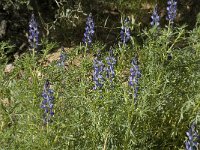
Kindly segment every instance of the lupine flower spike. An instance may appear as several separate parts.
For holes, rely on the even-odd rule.
[[[94,22],[92,16],[92,14],[90,13],[87,19],[85,30],[83,41],[85,44],[86,45],[90,45],[92,42],[92,38],[94,34],[95,30],[94,32]]]
[[[129,24],[130,22],[128,18],[127,17],[124,21],[124,23],[122,25],[120,34],[121,38],[121,43],[122,41],[123,45],[127,44],[127,43],[130,39],[130,31]]]
[[[153,13],[151,17],[151,21],[152,20],[150,24],[153,26],[159,26],[160,24],[160,18],[157,11],[157,4],[154,9]]]
[[[167,5],[168,3],[167,12],[167,18],[165,19],[169,20],[170,23],[174,23],[175,17],[176,19],[177,9],[177,1],[175,0],[168,0]]]
[[[106,58],[107,63],[106,72],[106,77],[111,80],[109,81],[112,82],[115,76],[115,74],[114,67],[116,63],[116,59],[114,58],[112,50],[110,50],[109,57]]]
[[[103,76],[104,66],[103,62],[102,61],[97,58],[99,57],[95,57],[94,62],[94,66],[93,64],[94,68],[93,79],[95,85],[93,89],[95,90],[99,88],[102,88],[104,80]]]
[[[42,109],[44,109],[44,113],[43,117],[44,121],[45,124],[50,122],[51,121],[51,117],[54,115],[53,108],[53,102],[54,100],[53,91],[54,90],[50,89],[50,84],[49,80],[46,80],[45,84],[44,85],[43,93],[42,94],[43,100],[41,106]]]
[[[129,86],[133,88],[134,92],[134,98],[136,104],[136,100],[138,91],[138,83],[139,79],[141,76],[141,72],[140,72],[137,60],[134,58],[131,63],[132,65],[131,69],[130,70],[129,85]]]
[[[64,67],[65,65],[66,55],[64,49],[64,47],[60,48],[62,49],[60,54],[60,58],[58,62],[58,66]]]
[[[38,25],[35,19],[34,13],[33,15],[32,13],[31,19],[29,23],[29,32],[28,41],[30,45],[30,49],[35,50],[38,48],[39,42],[39,36]]]
[[[185,142],[186,150],[197,150],[198,148],[199,142],[197,141],[200,141],[200,135],[199,137],[198,133],[195,128],[195,124],[193,122],[190,128],[186,133],[186,134],[188,138],[189,139]]]

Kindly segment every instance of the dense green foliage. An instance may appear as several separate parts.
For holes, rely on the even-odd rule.
[[[140,43],[136,40],[137,38],[132,37],[132,42],[127,46],[120,48],[116,45],[113,46],[114,52],[117,59],[116,72],[116,77],[112,87],[107,80],[102,90],[93,90],[92,74],[93,56],[100,48],[102,60],[108,55],[103,44],[94,43],[88,52],[86,52],[84,46],[73,48],[67,51],[68,55],[67,64],[66,68],[59,68],[56,61],[46,64],[48,48],[44,50],[44,54],[35,55],[29,54],[25,54],[14,62],[15,69],[9,73],[4,73],[4,65],[1,65],[0,84],[0,98],[1,102],[0,117],[0,148],[3,149],[103,149],[184,149],[185,133],[188,129],[190,123],[194,121],[199,124],[199,119],[200,97],[199,93],[200,87],[200,72],[199,68],[200,58],[200,27],[197,22],[195,29],[188,31],[184,27],[176,28],[167,27],[162,29],[153,28],[144,30],[138,37],[140,37]],[[52,84],[55,98],[54,106],[55,114],[51,123],[44,125],[42,119],[43,111],[40,107],[42,100],[41,95],[45,79],[49,79]],[[135,105],[133,96],[131,95],[132,91],[127,82],[129,77],[130,61],[135,55],[138,57],[139,65],[142,75],[139,81],[139,92],[137,105]],[[51,47],[55,44],[50,43],[50,46],[46,42],[46,47]]]
[[[0,5],[3,20],[9,24],[6,35],[0,43],[0,149],[6,150],[15,149],[25,150],[30,149],[69,149],[92,150],[96,149],[109,150],[119,150],[174,149],[185,149],[186,133],[192,123],[197,124],[197,131],[200,131],[200,93],[200,15],[196,18],[199,6],[195,6],[196,2],[187,3],[188,8],[183,7],[184,0],[178,3],[178,16],[173,24],[166,25],[165,17],[166,5],[164,1],[158,3],[161,17],[161,26],[150,27],[149,16],[155,1],[140,0],[136,1],[126,0],[106,1],[82,1],[64,0],[60,1],[52,0],[42,2],[38,0],[1,0]],[[105,79],[102,89],[94,90],[93,74],[94,70],[94,60],[97,55],[105,63],[111,47],[117,61],[115,68],[116,75],[112,84],[106,77],[106,73],[102,74]],[[44,111],[41,106],[43,100],[42,95],[44,85],[47,78],[50,82],[54,93],[54,114],[50,123],[45,124],[43,120]],[[28,50],[27,38],[29,17],[32,12],[35,12],[39,27],[39,52],[22,52],[22,48]],[[82,39],[85,25],[85,16],[92,11],[95,22],[95,35],[90,46],[79,43]],[[139,79],[137,103],[134,97],[134,91],[128,84],[130,74],[131,62],[134,57],[138,59],[138,65],[142,75]],[[119,43],[120,37],[120,19],[124,19],[126,15],[130,18],[131,38],[127,45]],[[64,48],[67,55],[65,66],[58,66],[58,52],[54,51],[61,45],[74,46],[70,48]],[[184,25],[184,13],[186,9],[194,12],[194,17],[188,26]],[[7,71],[8,63],[13,63]],[[12,16],[13,22],[6,16]],[[18,32],[13,31],[20,28]]]

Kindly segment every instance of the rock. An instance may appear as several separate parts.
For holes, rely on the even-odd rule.
[[[6,73],[10,73],[14,68],[13,64],[9,64],[7,65],[6,66],[4,72]]]

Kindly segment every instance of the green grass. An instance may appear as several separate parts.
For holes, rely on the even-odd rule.
[[[184,149],[184,142],[186,139],[186,132],[191,122],[194,121],[199,124],[200,118],[199,114],[200,102],[200,96],[199,92],[200,88],[200,27],[197,26],[193,31],[187,31],[184,27],[171,29],[171,28],[160,29],[160,32],[153,29],[143,31],[140,36],[142,40],[139,42],[133,37],[134,47],[130,46],[124,47],[120,50],[117,45],[114,45],[114,52],[117,59],[117,64],[115,67],[116,75],[112,88],[106,80],[102,90],[93,90],[94,84],[92,80],[93,66],[93,55],[100,49],[102,52],[102,60],[108,55],[101,44],[95,43],[86,54],[83,47],[75,47],[69,51],[65,69],[59,68],[55,61],[45,66],[40,60],[46,58],[47,52],[42,55],[35,55],[25,54],[13,63],[15,67],[13,71],[9,73],[4,73],[4,69],[5,65],[1,64],[0,80],[0,149],[4,150],[9,149],[70,149],[92,150],[96,149],[109,150],[136,149],[140,150],[147,149]],[[55,96],[54,107],[55,114],[52,119],[52,122],[46,125],[43,122],[43,111],[40,107],[42,100],[41,94],[46,79],[49,79]],[[130,62],[135,55],[138,55],[139,65],[142,75],[139,81],[138,103],[135,106],[133,96],[131,96],[132,90],[128,85],[129,71],[131,66]],[[172,59],[168,60],[168,54],[172,54]]]

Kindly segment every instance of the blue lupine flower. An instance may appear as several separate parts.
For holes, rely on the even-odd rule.
[[[58,62],[58,66],[60,66],[64,67],[65,66],[66,54],[65,53],[64,48],[63,46],[60,54],[60,58]]]
[[[199,143],[198,142],[200,139],[200,137],[197,132],[195,128],[195,124],[193,122],[190,128],[186,133],[187,137],[188,135],[188,140],[185,142],[186,150],[197,150]]]
[[[28,41],[30,45],[30,49],[37,49],[39,44],[39,34],[37,22],[36,22],[34,14],[32,14],[31,19],[29,23],[29,32]]]
[[[95,85],[93,89],[95,90],[99,88],[102,88],[104,80],[103,76],[104,66],[103,62],[96,57],[95,56],[94,63],[94,67],[93,80],[95,84]]]
[[[129,20],[127,17],[122,25],[120,33],[121,38],[121,42],[124,44],[126,44],[130,39],[130,31],[129,24]]]
[[[111,49],[109,56],[110,54],[110,56],[106,58],[107,64],[107,66],[105,70],[106,70],[106,76],[109,80],[110,78],[111,83],[112,82],[115,76],[115,74],[114,67],[116,63],[116,59],[113,57],[113,53]]]
[[[152,20],[150,24],[153,26],[159,26],[160,24],[160,18],[157,11],[157,4],[154,9],[153,13],[151,17]]]
[[[94,32],[94,22],[92,16],[92,14],[90,13],[87,19],[85,31],[83,41],[86,45],[90,45],[92,42],[92,38],[94,34],[95,30]]]
[[[137,60],[134,58],[131,63],[132,65],[131,69],[130,70],[129,85],[130,86],[134,89],[134,98],[138,97],[137,96],[138,90],[138,83],[140,76],[141,78],[141,73],[139,69],[139,66],[137,64]]]
[[[175,18],[176,18],[177,10],[177,1],[175,0],[168,0],[168,1],[167,5],[168,3],[167,11],[167,18],[166,19],[170,21],[172,23],[173,23]]]
[[[42,109],[44,109],[44,116],[43,114],[44,123],[46,123],[50,122],[51,118],[54,114],[53,109],[53,104],[54,98],[53,93],[54,93],[52,89],[50,89],[50,85],[49,80],[46,80],[42,94],[43,100],[41,106]]]

